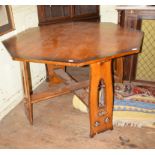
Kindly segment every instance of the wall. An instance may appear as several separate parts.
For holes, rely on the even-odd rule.
[[[23,98],[23,91],[21,77],[21,73],[20,66],[19,62],[12,61],[12,60],[10,56],[5,48],[2,44],[0,41],[0,118],[1,119],[19,103]],[[30,6],[32,5],[28,6],[12,6],[13,13],[15,25],[16,30],[0,37],[0,40],[1,41],[24,30],[30,27],[34,27],[38,25],[37,8],[36,6]],[[33,89],[39,85],[45,78],[46,74],[45,73],[45,65],[41,64],[39,64],[31,63],[32,84],[33,88]],[[101,23],[102,22],[110,22],[117,23],[117,11],[115,11],[115,6],[100,6]]]
[[[23,98],[23,91],[21,77],[20,63],[12,60],[10,56],[7,51],[3,45],[1,41],[24,30],[30,27],[34,27],[38,25],[37,8],[36,6],[12,6],[12,8],[16,30],[0,37],[0,119],[1,119],[20,102]],[[30,63],[32,78],[32,83],[33,89],[39,85],[45,78],[45,66],[44,64],[40,64]]]
[[[116,23],[117,25],[118,21],[118,14],[116,9],[115,11],[115,7],[117,6],[113,5],[102,5],[101,4],[100,9],[101,22],[109,22]]]

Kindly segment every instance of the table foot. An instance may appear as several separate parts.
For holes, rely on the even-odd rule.
[[[47,76],[46,81],[50,83],[48,84],[58,84],[63,83],[63,79],[57,75],[54,71],[54,69],[60,68],[60,67],[60,66],[51,65],[47,64],[46,66],[46,70]],[[61,67],[62,68],[64,68],[64,66]]]
[[[90,87],[89,102],[89,106],[90,126],[90,137],[92,137],[96,134],[113,128],[112,122],[112,118],[113,100],[113,91],[112,80],[111,65],[111,61],[107,61],[107,62],[91,64],[90,66],[91,70],[90,71]]]
[[[25,113],[30,124],[31,125],[33,125],[33,104],[29,105],[27,102],[27,100],[24,101]]]

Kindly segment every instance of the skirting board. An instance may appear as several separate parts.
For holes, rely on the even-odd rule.
[[[16,91],[14,95],[10,96],[8,96],[9,100],[6,104],[5,102],[4,105],[6,106],[0,107],[0,120],[1,120],[13,109],[23,100],[23,90],[21,89],[17,91],[17,93]],[[46,76],[44,75],[38,74],[38,75],[34,77],[33,90],[41,84],[46,78]]]

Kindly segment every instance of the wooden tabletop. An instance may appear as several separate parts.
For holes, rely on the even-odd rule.
[[[13,37],[8,39],[3,42],[5,46],[14,60],[34,62],[43,63],[56,64],[78,66],[88,64],[99,61],[104,61],[104,60],[122,56],[129,54],[137,53],[141,45],[141,42],[143,37],[143,33],[139,31],[124,29],[117,25],[112,23],[76,22],[74,23],[67,23],[50,25],[32,28],[20,33]]]

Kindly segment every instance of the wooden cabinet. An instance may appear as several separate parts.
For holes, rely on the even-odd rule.
[[[73,20],[78,20],[79,18],[86,19],[90,19],[99,20],[99,6],[93,5],[75,5],[77,6],[73,6]]]
[[[100,21],[99,10],[99,6],[97,5],[39,5],[38,7],[37,5],[38,12],[39,26],[49,24],[51,24],[63,22],[82,21],[91,21],[98,22]],[[59,83],[63,80],[54,73],[54,69],[60,68],[64,68],[63,66],[49,65],[50,64],[46,65],[47,81],[51,82],[52,83]]]
[[[130,29],[134,29],[141,30],[144,32],[144,36],[143,43],[141,49],[141,53],[130,56],[128,56],[124,57],[123,64],[123,80],[132,81],[143,84],[154,84],[155,82],[155,72],[154,67],[155,69],[155,64],[151,58],[153,56],[155,60],[155,47],[154,49],[155,41],[154,35],[155,31],[155,10],[151,9],[151,6],[148,10],[146,9],[142,10],[138,9],[118,9],[118,23],[123,27],[129,28]],[[148,77],[145,76],[149,75],[148,76]],[[152,78],[149,77],[153,76],[152,77]]]
[[[98,21],[100,20],[99,13],[99,6],[95,5],[41,5],[37,7],[38,9],[39,25],[49,24],[54,23],[63,22],[84,20],[91,21]]]

